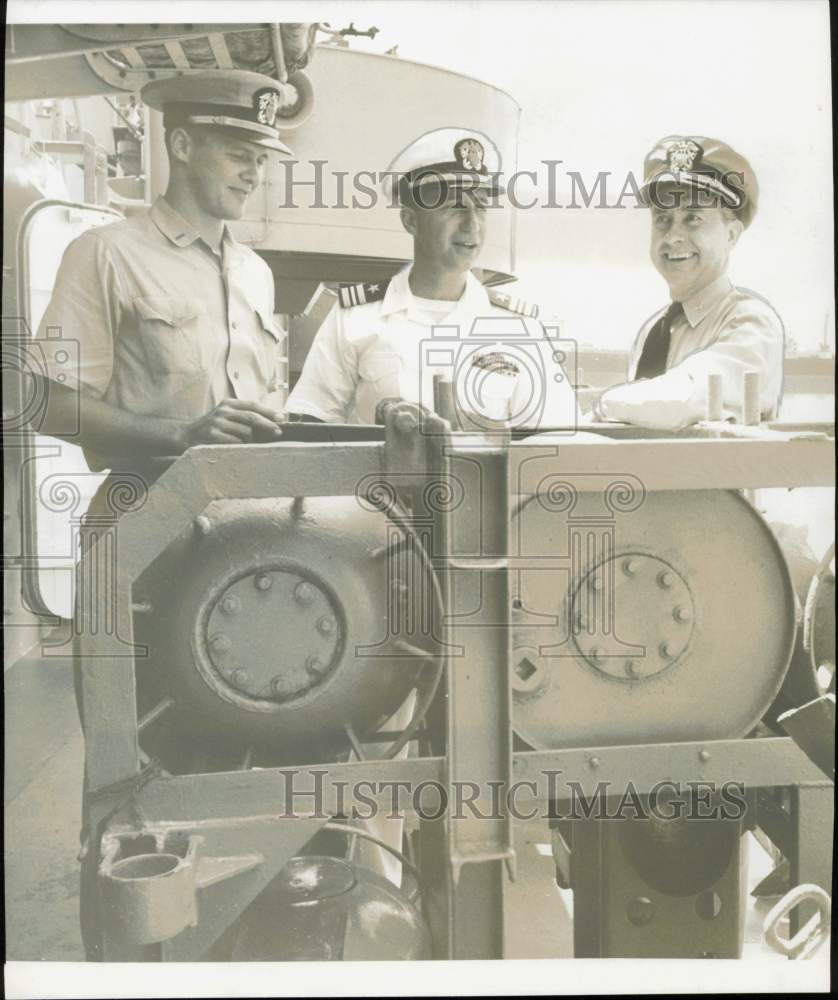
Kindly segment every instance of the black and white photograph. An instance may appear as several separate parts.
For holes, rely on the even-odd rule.
[[[6,7],[3,199],[4,743],[5,994],[11,998],[514,995],[830,992],[835,752],[835,328],[830,5],[822,0],[351,0],[283,3],[278,0],[11,0]]]

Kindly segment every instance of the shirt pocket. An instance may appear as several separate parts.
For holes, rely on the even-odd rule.
[[[357,362],[358,382],[355,389],[355,409],[361,422],[375,423],[375,408],[382,400],[390,398],[402,398],[407,394],[402,391],[402,359],[397,353],[389,351],[371,350],[360,354]]]
[[[285,332],[277,323],[271,311],[262,307],[255,307],[254,311],[257,319],[257,324],[261,329],[261,354],[264,375],[268,394],[279,389],[287,389],[287,340]]]
[[[203,307],[198,301],[158,295],[135,297],[134,304],[142,347],[149,370],[161,374],[195,374],[203,370],[201,343],[201,334],[202,319],[205,315]]]
[[[371,351],[361,355],[358,362],[359,375],[362,380],[375,383],[385,379],[398,378],[402,365],[401,359],[396,353],[381,351]]]

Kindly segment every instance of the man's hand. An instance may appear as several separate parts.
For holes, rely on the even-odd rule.
[[[280,425],[284,415],[261,403],[231,399],[224,400],[207,414],[191,422],[147,415],[131,414],[88,393],[42,379],[39,388],[47,402],[46,411],[33,427],[34,432],[57,437],[98,453],[102,460],[122,469],[149,458],[173,457],[198,444],[231,444],[251,442],[274,442],[282,436]],[[80,429],[66,433],[65,428],[75,428],[78,423]]]
[[[200,444],[231,444],[247,442],[270,442],[278,439],[283,435],[279,425],[280,415],[268,407],[255,402],[230,398],[222,401],[210,412],[183,428],[179,443],[181,452]]]
[[[607,390],[607,388],[586,386],[577,388],[576,395],[579,408],[582,414],[589,414],[596,415],[600,399]]]

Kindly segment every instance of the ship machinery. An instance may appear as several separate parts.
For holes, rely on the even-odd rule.
[[[609,423],[541,434],[499,427],[464,431],[439,382],[436,413],[397,399],[380,405],[376,426],[287,424],[280,443],[197,447],[162,467],[154,484],[122,476],[109,497],[111,513],[81,522],[80,501],[99,481],[25,428],[39,402],[26,395],[32,332],[50,284],[35,249],[116,217],[101,196],[107,167],[89,134],[71,142],[31,140],[39,155],[70,156],[84,168],[85,198],[73,202],[16,182],[17,230],[4,308],[4,350],[23,420],[5,421],[7,493],[24,510],[16,582],[33,617],[50,610],[37,581],[38,499],[47,500],[76,544],[84,531],[72,626],[65,639],[79,658],[86,752],[83,904],[98,916],[94,955],[102,960],[503,958],[504,887],[517,874],[513,829],[519,812],[538,813],[549,825],[557,883],[572,892],[575,957],[740,957],[747,900],[745,834],[752,833],[773,855],[794,940],[774,939],[793,957],[825,935],[831,878],[834,718],[834,547],[819,561],[755,509],[753,490],[831,487],[834,428],[826,423],[727,424],[713,419],[668,435]],[[328,156],[332,119],[362,105],[371,60],[388,96],[419,82],[492,132],[513,163],[518,106],[494,87],[403,61],[314,43],[317,25],[23,26],[7,37],[7,100],[134,92],[152,75],[239,64],[271,72],[288,91],[288,124],[299,159]],[[290,338],[290,368],[298,371],[322,304],[339,281],[387,277],[409,256],[396,222],[353,218],[340,208],[317,230],[305,208],[271,209],[267,200],[237,230],[270,263]],[[388,803],[396,782],[405,835],[396,849],[358,820],[363,802]],[[488,241],[485,282],[505,281],[513,274],[513,231],[500,225]],[[364,866],[359,846],[367,841],[396,857],[401,885]],[[146,183],[160,185],[159,122],[146,110]],[[423,100],[423,122],[393,123],[406,133],[441,125],[439,101]],[[630,801],[636,814],[615,821],[607,814]],[[370,151],[342,152],[348,170]]]

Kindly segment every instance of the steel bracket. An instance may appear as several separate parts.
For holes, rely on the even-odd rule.
[[[220,857],[202,856],[203,838],[197,835],[185,836],[174,831],[137,833],[106,833],[101,842],[101,860],[98,871],[100,891],[100,907],[106,939],[122,945],[137,946],[159,943],[174,937],[188,927],[198,926],[198,890],[261,866],[265,858],[260,854]]]

